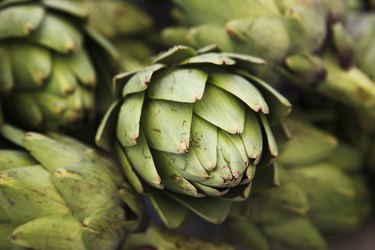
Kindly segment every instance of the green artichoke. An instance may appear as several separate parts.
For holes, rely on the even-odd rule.
[[[17,122],[20,126],[40,130],[53,130],[72,127],[92,117],[95,113],[95,84],[106,85],[105,81],[111,81],[112,75],[116,73],[116,55],[111,46],[100,36],[86,27],[87,11],[83,6],[73,1],[61,0],[57,1],[49,0],[31,0],[19,1],[5,0],[0,2],[0,90],[5,114],[7,119]]]
[[[249,196],[251,184],[256,172],[264,173],[270,184],[274,182],[274,167],[267,167],[278,154],[276,141],[271,128],[277,126],[289,112],[291,107],[288,101],[266,83],[252,74],[252,69],[257,71],[265,62],[261,59],[254,57],[229,53],[211,52],[212,47],[207,47],[197,51],[186,46],[176,46],[156,57],[151,65],[140,71],[121,74],[115,77],[114,84],[118,98],[107,112],[97,132],[97,144],[109,150],[115,149],[120,158],[125,174],[134,188],[141,193],[149,193],[151,201],[164,223],[171,227],[179,226],[186,216],[188,208],[212,223],[220,223],[228,214],[230,207],[230,200],[244,200]]]
[[[350,5],[344,0],[275,1],[271,0],[258,1],[242,0],[237,1],[225,0],[218,2],[213,0],[205,1],[193,0],[189,1],[173,0],[174,8],[172,13],[180,26],[165,29],[161,35],[167,45],[182,44],[197,48],[214,43],[223,51],[254,55],[264,58],[270,62],[271,70],[266,73],[264,77],[268,82],[277,85],[278,89],[290,88],[290,83],[319,93],[368,113],[375,117],[375,84],[365,76],[361,71],[354,67],[351,73],[345,74],[337,70],[347,71],[352,65],[353,50],[350,38],[340,22],[344,20]],[[335,54],[323,58],[319,55],[322,50],[329,46],[332,42],[335,46]],[[206,7],[210,6],[209,12]]]
[[[280,147],[280,156],[278,160],[280,168],[280,186],[254,195],[249,203],[244,206],[239,206],[232,212],[237,218],[229,222],[235,239],[245,240],[246,248],[257,249],[327,249],[327,244],[323,236],[348,232],[358,228],[368,215],[370,210],[369,192],[366,181],[361,173],[361,158],[359,153],[353,148],[338,142],[334,136],[300,121],[294,120],[287,123],[292,135],[292,139]],[[242,219],[245,214],[249,218],[246,220]]]
[[[139,69],[146,60],[156,53],[155,46],[157,43],[153,37],[155,32],[153,20],[149,14],[133,3],[128,0],[114,1],[80,0],[89,11],[90,13],[89,22],[89,26],[96,30],[104,36],[111,40],[121,55],[123,68],[128,71]]]
[[[346,140],[362,152],[365,159],[365,163],[373,172],[375,169],[375,144],[374,140],[375,133],[374,118],[365,112],[357,112],[350,107],[344,106],[340,106],[338,112],[337,126],[339,129],[339,134]],[[362,83],[374,84],[375,75],[373,69],[375,65],[375,41],[373,28],[375,24],[375,14],[369,13],[351,12],[347,19],[346,26],[354,42],[355,56],[355,62],[362,71],[366,73],[365,77],[362,77]],[[364,94],[362,104],[365,106],[371,98]],[[362,94],[361,90],[356,92]],[[346,74],[350,73],[350,69]]]
[[[240,0],[235,2],[228,0],[218,2],[213,0],[205,1],[191,0],[193,1],[173,0],[175,7],[173,14],[182,27],[166,29],[163,34],[164,40],[170,44],[187,44],[197,48],[213,43],[217,44],[221,50],[225,51],[255,55],[274,62],[281,62],[290,53],[303,51],[312,52],[320,48],[323,43],[327,33],[325,21],[327,10],[324,0],[292,1],[275,1],[271,0],[259,1]],[[209,12],[206,7],[210,6]]]
[[[355,46],[354,47],[356,53],[355,60],[356,64],[373,80],[375,79],[375,74],[374,70],[375,64],[375,29],[374,31],[375,23],[375,13],[354,13],[349,16],[346,24],[348,30],[354,41]]]
[[[127,231],[137,226],[137,215],[141,216],[142,208],[141,200],[134,195],[118,173],[119,168],[116,163],[85,145],[69,137],[58,135],[47,136],[33,132],[25,133],[5,125],[2,129],[2,134],[22,146],[25,149],[0,149],[0,249],[39,249],[43,250],[64,249],[117,249],[125,238]]]
[[[199,250],[203,249],[208,250],[234,250],[234,248],[228,245],[220,243],[221,244],[216,244],[207,242],[203,242],[196,239],[177,234],[167,230],[163,230],[151,224],[145,232],[129,234],[125,242],[122,247],[123,250],[155,249],[156,250]]]

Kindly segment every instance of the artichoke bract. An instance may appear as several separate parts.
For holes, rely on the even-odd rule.
[[[183,46],[177,46],[155,57],[153,64],[140,71],[121,74],[114,78],[114,87],[118,100],[110,107],[97,132],[97,144],[108,149],[115,148],[120,158],[126,176],[134,188],[139,192],[147,192],[150,196],[151,201],[164,223],[171,227],[175,227],[181,224],[186,215],[188,208],[209,221],[215,223],[220,223],[228,215],[231,200],[244,200],[249,196],[251,185],[256,172],[267,172],[266,176],[273,182],[275,178],[274,166],[270,165],[278,153],[277,144],[272,129],[279,126],[291,108],[290,102],[266,83],[252,74],[265,64],[264,60],[254,57],[229,53],[213,52],[211,46],[196,50]]]
[[[92,117],[95,111],[95,84],[105,85],[107,80],[110,82],[112,75],[116,73],[116,55],[110,44],[105,41],[102,37],[86,27],[88,12],[83,6],[73,1],[28,0],[24,1],[1,1],[0,7],[0,90],[6,118],[27,129],[50,130],[71,127]]]
[[[327,243],[323,236],[350,232],[358,228],[368,216],[371,209],[371,203],[369,199],[369,189],[361,169],[362,162],[360,154],[353,148],[340,142],[330,134],[298,120],[291,120],[287,123],[293,138],[281,146],[278,160],[280,172],[280,186],[254,195],[249,203],[243,206],[239,205],[233,213],[237,218],[232,220],[229,224],[234,236],[234,241],[239,238],[246,239],[244,243],[248,249],[328,249]]]
[[[2,132],[6,137],[21,145],[25,149],[0,149],[0,249],[118,249],[124,239],[127,231],[138,223],[136,215],[141,213],[142,207],[141,199],[137,198],[118,173],[119,167],[111,159],[96,152],[87,146],[69,137],[55,134],[50,136],[30,132],[25,133],[4,125]]]

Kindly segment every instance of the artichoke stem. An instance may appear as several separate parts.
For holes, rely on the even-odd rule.
[[[348,70],[342,69],[333,58],[328,58],[324,60],[328,73],[326,80],[317,87],[317,91],[333,99],[346,104],[364,112],[372,117],[375,117],[375,84],[369,77],[356,67],[352,67]]]

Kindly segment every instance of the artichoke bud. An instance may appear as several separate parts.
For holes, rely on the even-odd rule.
[[[90,1],[84,1],[84,5],[88,10],[90,14],[89,19],[89,25],[106,37],[113,39],[123,36],[129,36],[138,34],[141,32],[145,32],[151,29],[153,25],[153,21],[149,15],[135,5],[126,1],[121,2],[115,1]],[[102,18],[104,14],[106,18]]]
[[[291,79],[298,84],[301,84],[302,81],[304,85],[305,84],[315,84],[325,79],[327,72],[323,62],[320,58],[312,54],[306,53],[299,53],[290,55],[285,59],[284,63],[286,68],[285,73],[287,79]]]
[[[291,43],[290,48],[291,52],[303,51],[304,52],[314,52],[322,47],[327,32],[325,20],[327,11],[322,0],[318,1],[311,0],[303,2],[293,1],[284,1],[284,14],[286,29],[289,34]]]
[[[233,44],[232,46],[236,52],[259,56],[260,56],[268,60],[279,62],[285,57],[290,45],[289,37],[283,20],[280,18],[257,17],[259,18],[235,19],[228,22],[225,27],[228,34],[233,40]],[[271,50],[268,48],[274,48]]]
[[[161,54],[154,59],[154,64],[134,73],[120,75],[115,78],[115,88],[118,92],[119,100],[113,104],[118,108],[110,108],[97,133],[97,143],[116,141],[116,147],[122,161],[124,170],[130,176],[129,180],[135,189],[141,191],[145,189],[140,185],[147,184],[157,189],[166,189],[159,192],[179,201],[203,217],[210,217],[202,214],[195,198],[203,198],[201,202],[221,200],[217,196],[229,199],[242,200],[248,196],[257,165],[269,165],[278,153],[276,141],[271,128],[278,124],[290,110],[290,103],[266,83],[245,70],[264,63],[260,58],[229,53],[211,52],[207,48],[197,51],[185,46],[177,46]],[[221,212],[220,218],[211,218],[212,221],[222,221],[230,209]],[[116,140],[109,138],[116,134]],[[111,121],[110,117],[118,117]]]
[[[10,150],[1,150],[0,155],[7,155],[1,158],[0,179],[0,205],[2,214],[1,219],[0,232],[5,224],[10,225],[7,236],[11,242],[4,242],[0,236],[0,248],[5,244],[34,249],[57,249],[61,244],[65,247],[71,249],[90,249],[98,247],[102,249],[117,249],[125,236],[126,224],[129,215],[127,204],[135,204],[130,209],[135,211],[136,216],[141,217],[143,208],[139,203],[138,198],[128,188],[125,207],[118,193],[121,186],[126,187],[122,180],[113,177],[111,170],[115,164],[105,157],[98,154],[89,147],[70,138],[58,135],[50,137],[35,133],[26,133],[13,129],[6,125],[2,132],[4,136],[18,143],[30,152]]]
[[[68,128],[91,118],[95,109],[93,100],[94,96],[93,90],[95,86],[97,77],[102,77],[97,72],[96,67],[98,62],[94,54],[103,52],[103,56],[100,60],[113,60],[112,65],[104,65],[101,72],[111,72],[115,63],[109,48],[105,46],[101,39],[88,31],[86,25],[87,11],[80,3],[63,0],[53,4],[41,1],[4,4],[0,11],[0,57],[1,61],[0,70],[0,93],[5,108],[5,118],[29,128],[40,130],[55,130],[63,128]],[[85,50],[90,46],[94,46],[92,50]],[[25,109],[25,105],[32,108]]]
[[[355,149],[343,143],[339,143],[339,144],[332,153],[324,161],[325,162],[345,172],[350,173],[358,172],[362,167],[362,157],[358,150]]]
[[[324,239],[319,232],[309,220],[305,218],[295,218],[297,219],[288,220],[283,223],[276,224],[266,225],[262,228],[266,236],[270,241],[271,245],[271,249],[277,248],[278,249],[295,249],[295,250],[304,248],[311,249],[327,249],[326,243]]]
[[[326,159],[329,155],[333,153],[338,143],[337,139],[333,136],[306,123],[296,120],[289,120],[287,123],[289,128],[291,132],[292,138],[281,146],[281,152],[277,162],[285,168],[297,168],[304,165],[309,165]]]
[[[250,208],[250,218],[258,223],[267,224],[277,223],[292,219],[297,217],[306,215],[309,211],[309,202],[307,198],[305,193],[294,183],[283,183],[279,187],[262,192],[261,195],[254,195],[249,204]]]
[[[135,233],[131,233],[126,239],[121,249],[125,250],[132,249],[160,249],[171,250],[175,249],[186,250],[200,249],[215,250],[235,250],[231,246],[226,244],[205,242],[199,240],[174,233],[172,231],[164,230],[160,228],[153,224],[150,224],[145,232]]]
[[[345,29],[342,23],[335,23],[332,27],[333,39],[334,45],[339,57],[339,61],[341,66],[345,69],[349,69],[353,64],[354,58],[354,52],[353,43],[352,39],[348,33]]]
[[[351,176],[351,181],[353,189],[355,196],[351,199],[347,199],[345,202],[345,206],[337,204],[333,204],[331,209],[325,208],[324,213],[320,211],[314,211],[311,216],[319,229],[325,233],[330,234],[344,233],[358,229],[358,228],[366,218],[371,210],[372,205],[368,202],[369,200],[369,191],[367,187],[367,183],[364,177],[358,174]]]
[[[254,249],[265,250],[269,250],[270,248],[269,242],[264,234],[264,233],[259,225],[252,221],[248,221],[241,219],[233,219],[231,218],[224,224],[229,228],[231,233],[228,236],[228,241],[235,246],[238,246],[238,250],[242,246],[246,246],[247,248]],[[240,244],[240,242],[243,243],[244,244]]]
[[[325,164],[317,164],[312,166],[291,170],[290,177],[298,183],[304,183],[303,189],[306,193],[309,199],[312,211],[317,210],[322,210],[326,206],[331,207],[337,204],[340,206],[347,201],[352,201],[355,197],[355,191],[352,182],[349,177],[339,170]]]
[[[372,13],[353,13],[348,16],[346,24],[346,29],[351,36],[353,41],[355,53],[355,62],[361,70],[363,70],[373,81],[375,78],[374,68],[375,64],[375,37],[375,32],[373,28],[375,24],[375,15]]]

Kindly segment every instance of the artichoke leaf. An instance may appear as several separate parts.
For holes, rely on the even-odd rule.
[[[233,96],[225,91],[219,88],[207,84],[203,98],[195,103],[194,104],[194,113],[207,121],[231,134],[242,133],[244,128],[245,118],[245,109],[243,103]]]
[[[208,53],[199,55],[192,57],[189,58],[181,62],[180,65],[199,64],[204,64],[223,65],[233,65],[237,62],[231,58],[227,56],[221,55],[220,53],[210,52],[212,53]]]
[[[233,143],[240,153],[242,157],[243,161],[247,166],[249,162],[249,158],[248,158],[244,143],[243,142],[240,135],[236,134],[230,134],[223,131],[222,130],[227,137]]]
[[[63,56],[62,55],[61,60],[63,60],[66,65],[69,65],[70,69],[74,74],[81,84],[88,87],[94,87],[96,84],[96,75],[95,71],[94,66],[90,60],[90,59],[86,50],[83,49],[71,55],[67,56]]]
[[[214,170],[213,170],[209,172],[210,178],[206,180],[201,182],[203,184],[207,186],[218,188],[219,187],[230,187],[232,182],[233,178],[229,165],[225,160],[219,147],[218,145],[217,147],[217,154],[216,152],[217,158],[217,164]]]
[[[193,115],[192,123],[191,128],[191,139],[190,143],[198,158],[203,167],[208,171],[211,171],[216,168],[217,156],[217,128],[210,123],[195,115]]]
[[[264,129],[266,135],[268,148],[270,153],[273,158],[277,157],[279,152],[278,151],[278,147],[274,136],[272,132],[272,130],[270,126],[269,121],[265,115],[264,114],[260,114],[260,119]]]
[[[124,100],[119,112],[118,117],[116,129],[117,139],[120,141],[121,145],[125,147],[135,145],[139,136],[140,122],[145,92],[141,92],[139,93],[131,94]]]
[[[70,95],[75,91],[78,84],[78,83],[73,71],[71,69],[65,62],[58,57],[55,57],[54,61],[54,65],[52,71],[51,77],[48,82],[48,83],[45,88],[46,91],[50,93],[61,97],[65,97]]]
[[[61,216],[58,215],[54,216],[50,216],[37,219],[31,221],[16,228],[10,238],[17,244],[26,248],[39,249],[51,249],[50,246],[63,246],[67,249],[83,250],[87,249],[84,244],[82,238],[82,226],[80,222],[71,216]]]
[[[84,154],[78,150],[67,143],[60,142],[44,135],[32,132],[27,132],[23,139],[23,145],[26,149],[30,151],[31,155],[37,160],[51,173],[55,172],[59,168],[76,163],[81,162],[86,159]]]
[[[181,176],[192,182],[196,182],[205,180],[209,178],[209,176],[199,161],[194,150],[192,150],[184,154],[175,154],[163,152],[159,152],[155,154],[155,160],[157,163],[157,165],[167,165],[171,168],[173,168],[178,171]]]
[[[126,178],[133,188],[139,193],[144,193],[144,188],[142,184],[141,180],[133,169],[133,168],[130,162],[123,149],[119,143],[116,143],[115,146],[118,157],[119,155],[119,160],[122,166],[122,168],[126,177]]]
[[[139,139],[137,140],[137,144],[133,146],[124,148],[124,150],[130,162],[135,170],[147,183],[156,188],[161,189],[163,188],[163,184],[160,182],[162,181],[156,168],[153,157],[148,146],[148,143],[142,131],[140,131]]]
[[[22,90],[32,89],[36,89],[41,87],[45,82],[51,73],[53,64],[50,52],[36,45],[24,43],[16,42],[11,44],[8,48],[10,52],[11,58],[12,67],[14,79],[17,84],[15,87]]]
[[[112,103],[112,104],[108,109],[103,118],[99,126],[95,137],[95,144],[109,151],[111,151],[112,148],[114,143],[114,137],[117,121],[117,115],[121,106],[120,102],[117,100]]]
[[[220,190],[217,189],[212,187],[206,186],[198,182],[194,182],[193,185],[201,192],[206,195],[214,197],[219,197],[224,195],[229,192],[230,189],[228,188]]]
[[[236,60],[238,64],[240,62],[244,64],[247,63],[249,66],[245,68],[251,68],[251,66],[260,65],[265,65],[267,62],[263,59],[258,57],[245,54],[241,54],[226,52],[222,52],[221,54],[225,56],[231,57],[231,58]]]
[[[65,54],[78,51],[82,48],[83,42],[83,36],[77,28],[73,24],[68,22],[67,20],[51,14],[45,16],[40,28],[28,38],[36,43],[46,47],[60,53]]]
[[[160,54],[153,59],[152,63],[155,64],[160,64],[172,65],[177,63],[180,62],[186,58],[189,58],[195,55],[196,55],[196,51],[192,48],[181,45],[179,45],[173,47],[167,51]]]
[[[171,229],[179,227],[184,221],[188,213],[188,209],[165,194],[166,190],[161,192],[157,190],[151,189],[146,190],[149,194],[150,200],[159,216],[166,226]]]
[[[117,192],[117,188],[113,182],[111,177],[100,168],[99,168],[93,163],[89,161],[82,161],[84,162],[79,162],[70,166],[57,169],[53,174],[51,178],[56,187],[64,198],[75,216],[81,220],[89,216],[98,212],[98,207],[103,210],[118,206],[117,205],[117,200],[115,195]],[[112,194],[114,195],[108,198],[108,194]]]
[[[237,74],[223,73],[212,73],[209,77],[209,82],[213,84],[218,87],[227,91],[241,100],[255,112],[261,112],[265,114],[269,114],[269,108],[267,104],[259,90],[253,86],[254,85],[243,77]]]
[[[190,69],[177,69],[172,71],[165,74],[158,75],[158,77],[152,81],[147,91],[147,96],[151,99],[158,99],[165,100],[188,103],[193,103],[196,101],[201,99],[203,95],[207,78],[207,74],[206,73],[196,69]]]
[[[179,202],[200,216],[204,219],[210,222],[215,224],[219,224],[223,222],[229,214],[231,207],[231,202],[223,199],[219,199],[216,197],[205,197],[202,199],[198,199],[194,197],[185,196],[181,195],[176,195],[168,192],[166,194],[175,200]]]
[[[41,217],[57,214],[63,215],[70,214],[70,210],[63,198],[56,189],[53,183],[50,179],[49,173],[39,165],[35,165],[28,167],[23,167],[2,171],[0,173],[0,187],[1,185],[0,202],[1,206],[6,213],[8,218],[15,223],[20,224]]]
[[[5,8],[1,10],[0,15],[0,41],[7,38],[18,37],[24,37],[29,35],[36,30],[42,21],[45,15],[45,11],[42,7],[35,4],[29,5],[23,5],[13,6],[10,8]]]
[[[230,170],[232,175],[235,179],[241,178],[245,171],[247,166],[247,162],[245,161],[244,160],[239,150],[236,146],[230,139],[223,131],[219,131],[218,136],[218,146],[222,153],[225,161],[229,163]]]
[[[276,90],[268,84],[262,80],[246,72],[239,72],[253,82],[259,89],[263,95],[267,102],[270,108],[269,116],[270,124],[273,125],[281,121],[290,113],[292,106],[290,102]]]
[[[156,150],[179,154],[187,152],[189,149],[191,124],[192,120],[193,108],[192,104],[172,102],[160,100],[152,100],[144,104],[144,111],[143,111],[141,124],[148,142],[151,148]]]
[[[42,0],[43,3],[47,8],[59,11],[65,13],[69,13],[69,14],[79,18],[86,18],[88,15],[88,9],[82,6],[83,4],[76,1],[64,1],[46,0]]]
[[[198,191],[192,183],[187,179],[183,177],[180,173],[180,171],[173,166],[169,164],[164,164],[166,165],[161,165],[160,164],[158,169],[162,180],[162,184],[168,189],[178,193],[183,194],[190,196],[197,197],[203,197],[204,195]]]
[[[128,74],[123,77],[121,77],[115,78],[116,81],[121,82],[125,80],[126,80],[126,83],[122,91],[122,97],[124,97],[132,93],[140,92],[146,90],[149,84],[154,73],[159,70],[165,67],[165,65],[161,64],[154,64],[152,65],[147,67],[141,71],[138,72],[131,76],[132,77],[128,80],[127,81]]]
[[[10,150],[2,149],[0,152],[0,171],[3,170],[19,167],[24,167],[34,165],[38,164],[37,163],[30,155],[23,151]]]

